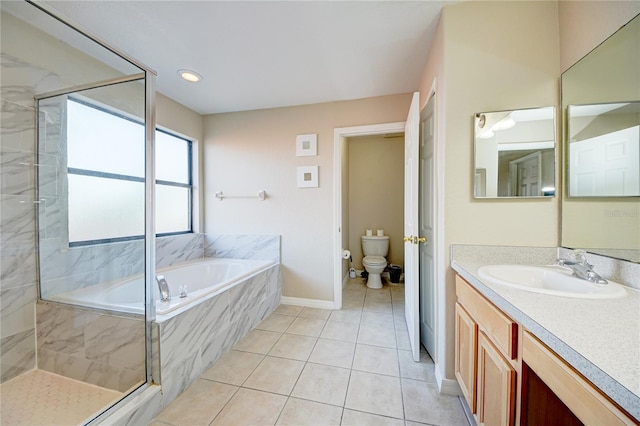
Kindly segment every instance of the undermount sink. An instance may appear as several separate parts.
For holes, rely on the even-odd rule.
[[[557,266],[506,265],[487,265],[478,269],[479,277],[491,283],[497,284],[532,292],[566,297],[599,299],[624,297],[627,293],[621,284],[610,281],[606,284],[596,284],[573,276],[572,271],[568,268]]]

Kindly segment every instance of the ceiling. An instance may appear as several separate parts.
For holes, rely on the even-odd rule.
[[[424,0],[420,1],[193,1],[73,1],[45,0],[44,2],[108,43],[157,72],[157,91],[202,114],[269,108],[353,99],[409,92],[417,90],[442,7],[451,1]],[[179,78],[177,71],[184,68],[194,70],[204,77],[199,83],[189,83]]]

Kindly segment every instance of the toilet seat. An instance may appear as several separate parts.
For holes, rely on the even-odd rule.
[[[386,259],[382,256],[365,256],[363,259],[363,264],[367,264],[373,266],[384,265],[388,264],[387,263]]]

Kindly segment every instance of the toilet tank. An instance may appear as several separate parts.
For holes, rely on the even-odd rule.
[[[362,245],[364,256],[381,256],[386,257],[388,253],[389,247],[389,236],[361,236]]]

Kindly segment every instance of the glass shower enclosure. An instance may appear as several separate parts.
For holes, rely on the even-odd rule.
[[[2,136],[0,150],[2,156],[1,231],[2,260],[1,268],[1,385],[2,423],[90,423],[115,404],[151,382],[150,324],[153,317],[151,284],[154,270],[154,169],[155,97],[153,72],[72,25],[38,2],[1,2],[2,70]],[[80,401],[61,410],[71,417],[56,420],[42,395],[35,401],[16,397],[20,388],[46,387],[55,392],[78,393]]]

